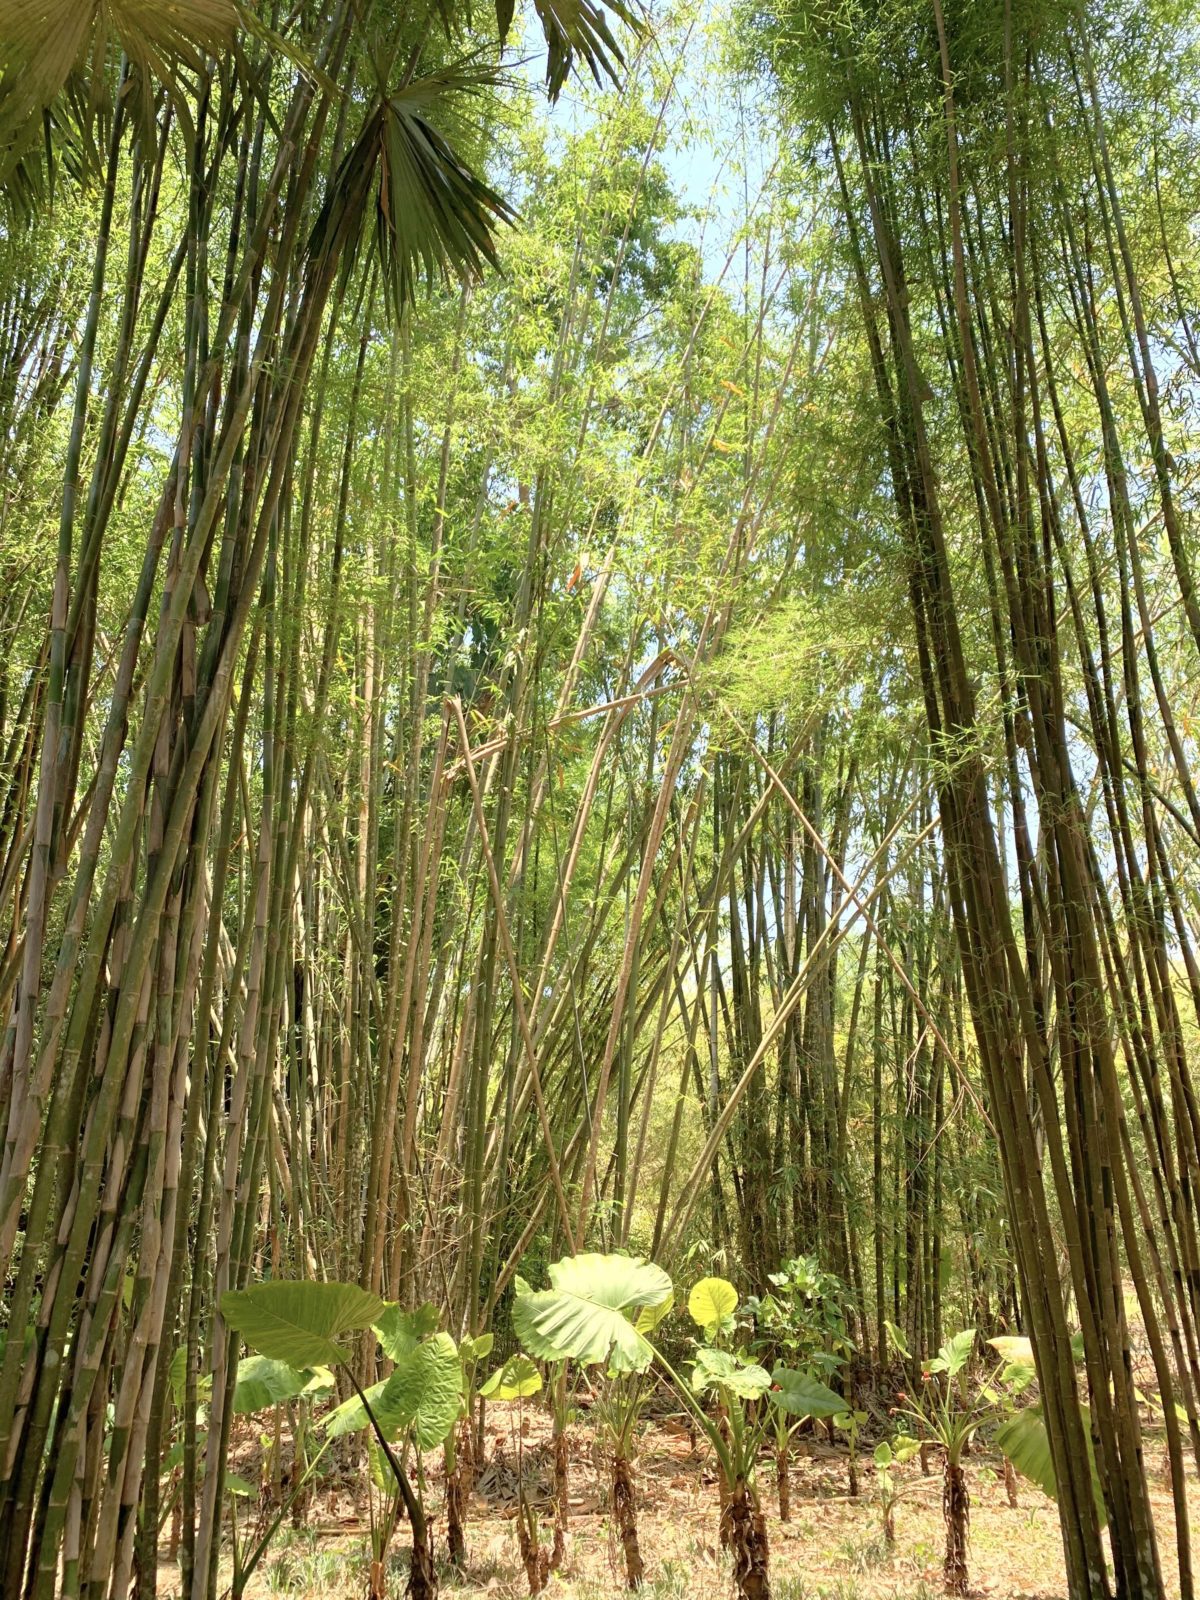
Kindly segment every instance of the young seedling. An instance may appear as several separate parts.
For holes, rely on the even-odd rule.
[[[464,1335],[458,1346],[463,1378],[462,1399],[458,1421],[443,1443],[446,1485],[447,1545],[449,1560],[458,1570],[462,1570],[466,1560],[465,1527],[469,1500],[474,1480],[474,1443],[472,1430],[477,1392],[476,1381],[479,1363],[492,1351],[494,1339],[490,1332],[473,1337]]]
[[[867,1412],[849,1406],[836,1412],[831,1419],[833,1426],[846,1434],[848,1446],[848,1484],[851,1497],[857,1498],[859,1492],[858,1465],[858,1442],[861,1429],[868,1419]]]
[[[854,1414],[846,1414],[844,1400],[809,1372],[777,1365],[771,1375],[771,1416],[776,1445],[777,1484],[781,1521],[790,1520],[789,1462],[791,1437],[805,1422],[847,1416],[852,1421]]]
[[[882,1441],[874,1451],[876,1497],[882,1514],[884,1540],[890,1549],[895,1544],[895,1508],[906,1491],[894,1476],[892,1469],[909,1461],[919,1452],[920,1444],[918,1440],[904,1434],[899,1434],[890,1441]]]
[[[565,1557],[566,1535],[569,1517],[569,1450],[566,1430],[570,1414],[569,1362],[565,1360],[550,1364],[549,1390],[553,1429],[552,1438],[554,1492],[554,1539],[550,1563],[551,1572],[561,1570]]]

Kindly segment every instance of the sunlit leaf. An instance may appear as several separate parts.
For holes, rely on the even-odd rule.
[[[694,1321],[706,1332],[720,1327],[731,1319],[738,1303],[737,1291],[727,1280],[716,1277],[707,1277],[699,1281],[690,1292],[688,1300],[688,1310]]]
[[[529,1357],[521,1353],[517,1353],[490,1375],[480,1389],[480,1394],[486,1398],[508,1401],[527,1398],[539,1392],[543,1382],[541,1372]]]
[[[653,1359],[653,1349],[630,1318],[645,1307],[659,1307],[672,1292],[671,1280],[662,1269],[637,1257],[586,1253],[557,1262],[548,1269],[553,1288],[520,1296],[514,1301],[513,1326],[524,1348],[534,1356],[554,1361],[570,1357],[586,1365],[602,1363],[617,1371],[645,1370]]]

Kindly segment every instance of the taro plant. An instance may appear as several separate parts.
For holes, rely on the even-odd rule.
[[[778,1502],[781,1521],[790,1521],[790,1444],[794,1433],[808,1421],[832,1417],[836,1419],[846,1415],[844,1399],[809,1373],[777,1364],[771,1376],[770,1401],[770,1423],[774,1438]]]
[[[1017,1404],[1035,1382],[1036,1374],[1032,1342],[1021,1336],[1002,1336],[988,1341],[1001,1360],[983,1393],[1003,1418],[994,1437],[1008,1470],[1009,1463],[1023,1476],[1038,1485],[1051,1499],[1057,1499],[1057,1483],[1050,1443],[1040,1402]],[[1081,1405],[1086,1448],[1088,1452],[1096,1511],[1101,1529],[1107,1523],[1107,1513],[1091,1436],[1089,1408]],[[1071,1341],[1077,1365],[1083,1363],[1082,1335],[1076,1334]]]
[[[768,1535],[757,1489],[755,1467],[770,1415],[763,1398],[771,1388],[772,1379],[767,1370],[744,1355],[703,1344],[697,1349],[690,1382],[695,1396],[711,1394],[718,1400],[719,1412],[715,1419],[697,1405],[698,1418],[713,1448],[725,1488],[721,1506],[720,1533],[722,1545],[730,1552],[738,1595],[743,1600],[770,1600]]]
[[[438,1448],[452,1433],[461,1409],[462,1365],[452,1336],[437,1329],[438,1311],[429,1303],[410,1312],[390,1303],[372,1326],[384,1354],[393,1365],[390,1375],[364,1392],[359,1390],[326,1418],[325,1427],[330,1438],[372,1428],[367,1442],[372,1481],[382,1497],[378,1516],[372,1515],[371,1600],[383,1595],[387,1551],[402,1509],[413,1520],[403,1489],[397,1484],[398,1493],[389,1494],[388,1467],[398,1444],[402,1463],[412,1451],[418,1471],[414,1494],[426,1523],[425,1541],[432,1566],[432,1543],[424,1513],[423,1452]],[[413,1527],[414,1549],[418,1538]]]
[[[997,1434],[997,1444],[1001,1451],[1005,1488],[1010,1508],[1018,1508],[1016,1472],[1012,1458],[1001,1441],[1010,1424],[1016,1424],[1017,1447],[1024,1433],[1018,1420],[1021,1414],[1016,1403],[1035,1381],[1036,1373],[1031,1342],[1026,1336],[997,1336],[987,1342],[1000,1358],[999,1366],[981,1392],[1003,1419]]]
[[[326,1435],[330,1439],[366,1426],[372,1430],[379,1474],[386,1462],[411,1529],[412,1545],[408,1591],[413,1600],[431,1600],[439,1592],[431,1536],[420,1487],[413,1484],[400,1457],[409,1446],[415,1449],[419,1474],[421,1452],[440,1445],[458,1418],[462,1389],[462,1370],[455,1344],[448,1334],[435,1332],[436,1314],[430,1307],[410,1314],[351,1283],[272,1280],[221,1296],[221,1315],[255,1352],[299,1371],[320,1367],[343,1370],[355,1394],[326,1418]],[[364,1391],[352,1367],[352,1352],[341,1339],[373,1328],[382,1350],[395,1365],[389,1377]],[[381,1583],[382,1557],[373,1577]],[[393,1447],[402,1438],[401,1454]]]
[[[531,1596],[536,1596],[546,1587],[550,1569],[550,1554],[540,1544],[536,1512],[525,1497],[523,1444],[524,1432],[524,1415],[519,1411],[517,1422],[518,1544]],[[483,1398],[521,1403],[542,1390],[542,1374],[527,1354],[518,1352],[493,1373],[479,1389]]]
[[[670,1277],[660,1268],[638,1257],[584,1253],[550,1265],[551,1288],[535,1291],[524,1284],[514,1303],[513,1326],[524,1348],[533,1357],[552,1362],[576,1361],[581,1367],[601,1366],[609,1384],[599,1414],[610,1452],[613,1515],[624,1554],[627,1587],[641,1588],[645,1571],[639,1543],[631,1461],[638,1423],[651,1388],[646,1376],[657,1354],[647,1338],[674,1302]]]
[[[969,1366],[977,1335],[973,1328],[956,1333],[921,1370],[922,1393],[914,1398],[901,1391],[898,1406],[916,1425],[920,1441],[929,1441],[943,1453],[943,1512],[946,1538],[943,1570],[945,1593],[958,1596],[966,1595],[968,1582],[969,1494],[962,1462],[968,1444],[990,1413],[990,1402],[984,1394],[971,1392]],[[890,1330],[899,1352],[907,1361],[912,1359],[897,1330]]]
[[[848,1447],[848,1486],[851,1497],[857,1497],[859,1493],[858,1464],[858,1444],[861,1430],[868,1420],[867,1412],[852,1405],[848,1406],[843,1402],[841,1408],[833,1414],[830,1420],[833,1427],[845,1433]]]
[[[681,1395],[693,1410],[715,1453],[723,1486],[720,1531],[722,1545],[730,1551],[739,1600],[770,1600],[769,1543],[756,1481],[757,1458],[769,1428],[779,1428],[778,1416],[803,1417],[832,1414],[844,1406],[842,1399],[810,1375],[779,1366],[772,1374],[745,1351],[727,1348],[736,1330],[737,1292],[724,1278],[701,1279],[689,1295],[688,1310],[700,1331],[689,1388],[676,1381]],[[717,1400],[716,1414],[711,1416],[699,1400],[708,1393]]]
[[[475,1474],[475,1460],[473,1427],[477,1389],[476,1385],[479,1363],[491,1353],[495,1339],[489,1331],[475,1336],[464,1336],[459,1342],[458,1353],[462,1371],[462,1389],[459,1416],[443,1443],[446,1482],[447,1544],[449,1560],[458,1570],[464,1566],[466,1557],[465,1526],[469,1501]]]
[[[550,1563],[551,1571],[559,1571],[565,1558],[566,1533],[569,1517],[569,1450],[566,1430],[571,1414],[570,1361],[551,1362],[548,1387],[552,1420],[552,1438],[554,1498],[554,1540]]]
[[[875,1495],[881,1511],[884,1541],[890,1549],[895,1543],[895,1510],[906,1489],[894,1475],[893,1468],[906,1464],[920,1451],[920,1441],[904,1433],[899,1433],[893,1439],[881,1441],[874,1450],[875,1478]]]

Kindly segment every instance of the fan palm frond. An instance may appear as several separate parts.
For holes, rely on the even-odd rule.
[[[201,71],[206,57],[233,45],[246,19],[239,0],[0,0],[0,189],[18,210],[37,202],[44,190],[56,143],[65,144],[79,168],[93,164],[98,145],[96,134],[110,110],[114,55],[124,54],[131,88],[139,105],[153,106],[152,84],[162,85],[186,114],[186,99],[178,76],[181,71]]]
[[[635,33],[641,32],[642,25],[634,9],[620,0],[605,0],[601,5],[589,0],[535,0],[535,6],[547,45],[547,90],[552,101],[558,97],[576,56],[584,62],[599,86],[607,78],[615,84],[625,58],[611,30],[607,13],[611,13]],[[511,22],[512,8],[507,0],[497,0],[497,19],[500,23],[500,6],[507,5],[507,17]],[[502,26],[502,36],[508,31]]]
[[[366,233],[368,212],[374,208],[374,241],[382,277],[397,313],[414,298],[418,282],[467,282],[478,278],[487,266],[497,266],[496,227],[516,220],[514,209],[463,162],[435,121],[453,119],[455,100],[495,88],[499,80],[495,67],[462,61],[418,78],[380,97],[336,173],[312,234],[311,249],[315,261],[340,259],[344,272],[350,271]]]

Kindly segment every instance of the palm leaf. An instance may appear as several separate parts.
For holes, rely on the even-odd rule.
[[[620,0],[607,0],[607,5],[594,4],[592,0],[533,0],[547,45],[547,91],[552,100],[558,98],[576,56],[585,63],[599,86],[607,78],[615,83],[624,62],[624,56],[611,30],[606,12],[610,12],[636,33],[641,31],[641,24],[634,11]],[[497,20],[503,38],[511,21],[512,7],[504,0],[497,0]]]
[[[97,170],[114,108],[118,60],[125,58],[124,94],[132,116],[149,138],[165,92],[184,134],[184,149],[191,149],[196,83],[213,57],[229,56],[246,82],[258,92],[258,74],[241,54],[241,37],[248,34],[328,88],[332,86],[302,52],[264,24],[243,0],[0,0],[0,190],[18,214],[30,212],[45,196],[52,182],[57,150],[73,176],[80,180]]]
[[[498,224],[516,221],[515,211],[462,161],[433,119],[455,117],[457,99],[495,87],[499,81],[496,68],[462,61],[408,83],[380,97],[334,177],[309,244],[317,265],[340,261],[344,275],[351,270],[365,234],[367,217],[373,205],[375,246],[383,280],[397,313],[414,299],[418,282],[470,282],[499,264],[495,237]]]
[[[95,145],[95,120],[110,107],[109,85],[117,56],[126,55],[130,80],[143,89],[155,82],[163,85],[178,105],[187,101],[178,73],[182,69],[201,72],[206,57],[233,44],[246,19],[239,0],[0,0],[0,185],[14,184],[18,204],[23,192],[35,196],[41,184],[36,170],[39,143],[48,148],[55,132],[70,134],[85,153]]]

